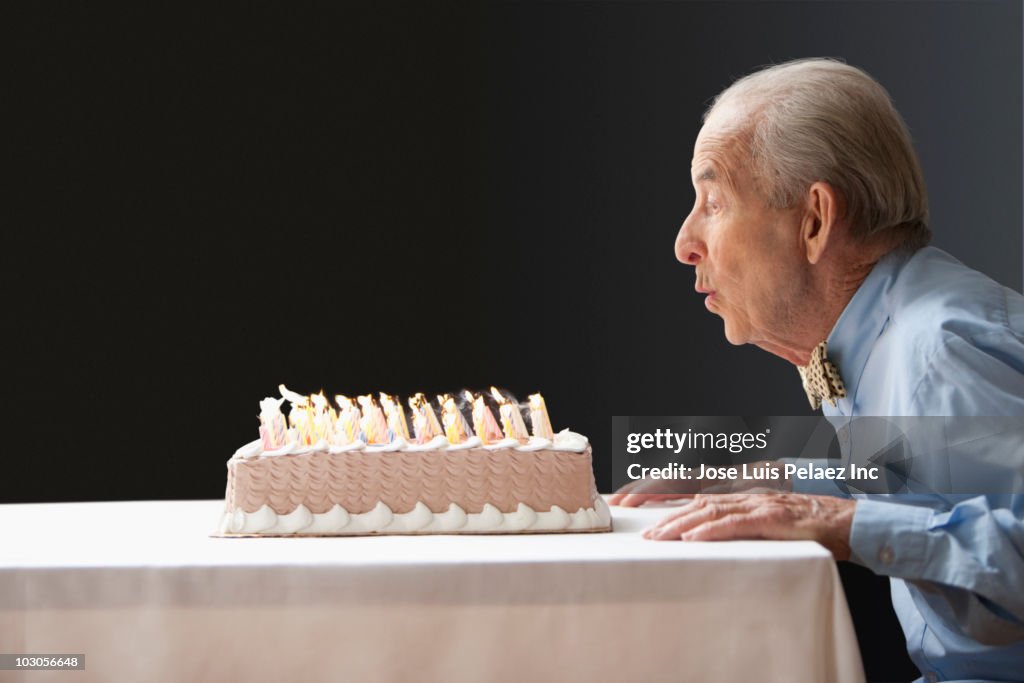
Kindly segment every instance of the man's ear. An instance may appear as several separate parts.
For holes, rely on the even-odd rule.
[[[808,262],[814,265],[820,261],[830,242],[835,240],[840,216],[840,196],[833,186],[823,180],[811,184],[806,198],[805,211],[801,225],[800,237]]]

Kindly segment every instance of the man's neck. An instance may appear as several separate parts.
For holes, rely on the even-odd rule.
[[[821,263],[812,270],[811,280],[812,284],[808,298],[816,303],[811,306],[804,306],[805,315],[790,339],[767,341],[757,344],[762,348],[787,360],[797,366],[806,366],[815,347],[828,337],[842,313],[881,257],[889,250],[877,249],[862,249],[844,259]]]

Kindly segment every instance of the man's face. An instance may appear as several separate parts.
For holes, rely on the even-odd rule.
[[[726,338],[733,344],[754,343],[774,353],[791,338],[796,322],[796,308],[807,288],[806,262],[801,245],[799,226],[802,209],[769,209],[757,192],[745,162],[746,153],[731,132],[736,113],[715,111],[697,137],[691,171],[697,198],[693,209],[682,225],[674,246],[678,261],[696,267],[696,290],[707,294],[706,308],[724,319]]]

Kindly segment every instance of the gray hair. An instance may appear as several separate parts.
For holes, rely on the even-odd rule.
[[[916,248],[929,242],[927,189],[906,125],[885,89],[862,70],[832,59],[806,59],[770,66],[739,79],[715,98],[704,117],[705,122],[715,109],[724,104],[737,105],[746,115],[740,132],[748,152],[757,188],[771,208],[790,208],[802,201],[812,183],[825,180],[842,194],[853,234],[863,240],[894,239],[897,243]]]

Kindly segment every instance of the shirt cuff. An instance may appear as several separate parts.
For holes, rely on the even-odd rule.
[[[928,540],[928,528],[933,512],[930,508],[864,499],[859,499],[856,504],[850,536],[851,561],[866,567],[878,574],[911,578],[920,575],[926,563]]]

